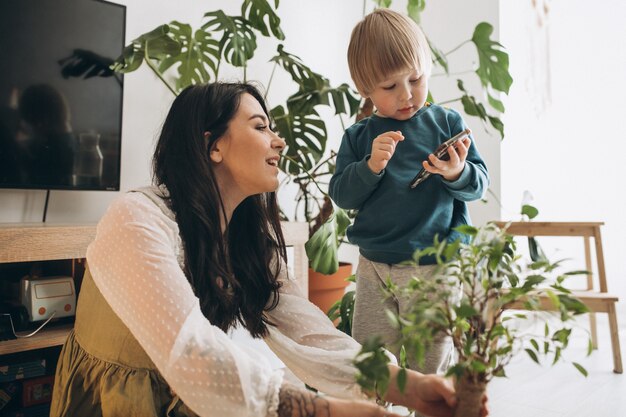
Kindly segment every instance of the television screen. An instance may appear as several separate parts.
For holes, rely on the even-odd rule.
[[[125,7],[100,0],[1,0],[0,5],[0,144],[0,188],[106,190],[119,190],[123,80],[121,76],[112,72],[108,67],[124,48]]]

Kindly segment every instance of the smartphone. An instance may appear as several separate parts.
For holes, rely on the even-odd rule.
[[[433,153],[438,159],[446,161],[449,160],[448,148],[451,146],[456,146],[457,142],[469,136],[471,132],[470,128],[466,128],[466,129],[439,145]],[[414,188],[418,185],[423,182],[430,177],[431,173],[422,168],[409,184],[410,188]]]

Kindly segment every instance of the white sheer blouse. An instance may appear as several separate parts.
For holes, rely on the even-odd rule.
[[[95,283],[111,307],[133,334],[176,394],[200,416],[276,416],[279,390],[283,380],[282,371],[273,369],[265,358],[248,347],[237,344],[222,331],[210,323],[201,312],[199,302],[182,270],[182,248],[178,227],[171,212],[156,195],[159,189],[151,188],[123,195],[114,201],[98,225],[96,239],[88,248],[87,259]],[[350,363],[360,348],[359,344],[335,328],[322,312],[301,295],[296,284],[286,276],[287,267],[283,266],[280,278],[283,283],[278,306],[267,315],[274,324],[265,342],[301,380],[325,393],[345,398],[364,398],[355,380],[356,369]]]

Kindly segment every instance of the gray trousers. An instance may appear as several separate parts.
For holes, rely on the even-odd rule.
[[[399,341],[400,333],[391,326],[385,309],[397,314],[409,311],[412,300],[401,297],[395,298],[386,298],[383,291],[386,287],[388,277],[400,288],[405,287],[414,276],[427,277],[432,276],[435,265],[420,266],[377,263],[360,256],[356,274],[356,288],[354,314],[352,326],[352,334],[355,340],[361,343],[374,336],[380,336],[390,352],[399,357],[400,347]],[[434,340],[430,347],[425,353],[424,367],[418,367],[415,361],[409,358],[409,367],[422,373],[435,374],[443,374],[454,364],[455,358],[453,346],[451,338],[443,335]],[[459,288],[458,298],[462,294]]]

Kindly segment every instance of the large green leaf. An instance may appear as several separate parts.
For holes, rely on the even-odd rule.
[[[333,106],[336,114],[346,114],[350,116],[355,115],[358,111],[360,103],[360,97],[345,83],[335,88],[331,87],[329,81],[324,77],[315,72],[302,62],[298,56],[289,53],[285,51],[281,43],[277,48],[277,55],[272,58],[269,62],[274,62],[288,72],[293,80],[298,86],[298,91],[287,100],[287,105],[290,112],[297,113],[310,113],[316,105],[322,105]]]
[[[320,90],[327,84],[327,80],[322,76],[314,72],[306,65],[302,61],[298,56],[289,53],[285,51],[283,45],[279,44],[277,48],[277,55],[270,59],[270,62],[275,62],[290,74],[291,78],[298,84],[300,90],[309,91]]]
[[[350,225],[350,220],[346,212],[342,209],[335,207],[333,214],[313,235],[305,244],[305,249],[312,269],[323,274],[331,274],[336,272],[339,266],[337,251],[340,243],[340,238],[345,235],[346,228]]]
[[[468,94],[464,87],[462,80],[458,79],[457,82],[457,86],[463,93],[461,100],[465,113],[471,116],[479,117],[485,123],[489,122],[493,128],[499,131],[501,138],[504,138],[504,128],[503,124],[499,118],[488,114],[483,104],[477,101],[475,97]]]
[[[176,88],[179,91],[190,85],[205,83],[211,80],[211,75],[217,76],[217,71],[220,55],[219,45],[217,40],[213,39],[209,33],[199,30],[192,36],[192,29],[190,25],[174,21],[169,24],[170,30],[170,35],[181,44],[181,49],[179,54],[171,55],[162,60],[158,68],[159,72],[163,73],[173,66],[178,65],[177,69],[179,77],[176,82]]]
[[[139,68],[144,60],[146,54],[145,52],[147,46],[148,56],[152,59],[161,60],[169,56],[179,54],[182,46],[173,36],[169,25],[165,24],[159,26],[151,31],[141,35],[125,47],[120,57],[118,57],[111,67],[115,72],[126,73],[134,71]]]
[[[286,147],[283,154],[297,161],[302,166],[300,167],[290,161],[286,158],[281,158],[281,168],[286,172],[293,174],[297,174],[302,173],[302,169],[309,171],[321,158],[326,147],[327,133],[325,124],[317,112],[313,111],[308,114],[298,114],[286,112],[284,107],[279,105],[270,111],[271,116],[274,121],[277,134],[284,138],[286,142]]]
[[[261,32],[265,36],[269,36],[270,30],[274,37],[280,40],[284,40],[285,36],[280,27],[280,19],[270,4],[265,0],[244,0],[241,7],[241,12],[243,17],[248,20],[249,24],[254,28]],[[275,8],[278,8],[278,0],[275,0]]]
[[[248,60],[252,58],[257,47],[256,40],[256,36],[248,21],[240,16],[228,16],[221,10],[208,12],[203,16],[209,20],[201,28],[208,32],[223,32],[220,42],[220,48],[221,54],[227,62],[237,67],[242,67],[246,66]]]
[[[505,112],[505,108],[503,102],[493,97],[491,94],[487,93],[488,102],[491,106],[491,107],[500,112],[503,113]]]
[[[309,113],[318,105],[333,106],[336,115],[341,114],[345,114],[351,117],[355,115],[358,111],[361,100],[357,93],[353,90],[345,83],[335,88],[331,87],[326,80],[325,84],[321,89],[313,90],[301,90],[288,98],[287,103],[290,112],[301,113]]]
[[[490,39],[490,37],[493,32],[493,26],[486,22],[481,22],[475,28],[472,40],[476,46],[479,58],[479,66],[476,72],[480,79],[483,86],[486,87],[489,85],[496,90],[508,93],[513,80],[509,72],[509,58],[507,53],[503,51],[503,46],[499,43]]]

